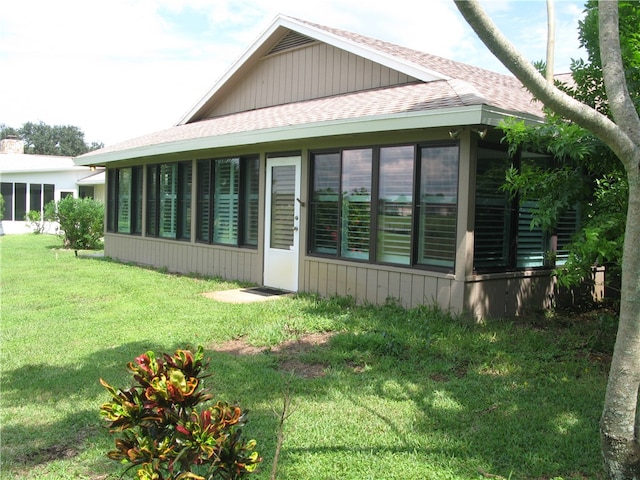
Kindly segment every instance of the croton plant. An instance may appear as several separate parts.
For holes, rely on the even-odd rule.
[[[242,428],[246,423],[247,413],[238,406],[219,401],[211,406],[212,395],[201,386],[207,364],[202,346],[194,352],[187,350],[177,350],[173,355],[163,354],[156,356],[154,352],[150,351],[138,357],[127,366],[134,379],[133,385],[125,389],[115,389],[102,379],[101,383],[111,394],[112,400],[102,405],[101,412],[112,433],[116,434],[115,449],[107,454],[109,458],[137,468],[138,480],[187,480],[239,479],[254,471],[262,459],[254,449],[256,444],[255,440],[246,441],[241,438]]]

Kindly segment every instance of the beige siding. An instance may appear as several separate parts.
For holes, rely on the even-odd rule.
[[[226,93],[223,100],[204,116],[212,117],[271,106],[391,85],[414,82],[416,79],[353,54],[323,43],[317,43],[266,57],[244,77],[235,83],[232,91]]]
[[[257,250],[231,248],[209,245],[205,245],[130,236],[107,234],[105,244],[105,255],[123,262],[128,262],[160,268],[165,268],[169,271],[186,274],[196,274],[213,277],[219,276],[229,280],[243,281],[258,284],[262,283],[262,258]]]
[[[302,280],[301,290],[318,294],[323,297],[338,296],[349,296],[355,298],[358,303],[383,304],[389,299],[394,299],[407,308],[423,305],[437,305],[443,309],[461,313],[463,308],[462,296],[452,296],[452,290],[463,290],[459,287],[454,289],[455,282],[452,275],[440,274],[426,271],[365,264],[343,263],[335,260],[309,257],[303,259],[306,274]]]
[[[510,318],[552,307],[556,296],[554,290],[554,278],[547,273],[542,272],[538,273],[531,272],[516,274],[499,274],[478,276],[467,283],[465,297],[465,309],[474,319],[491,318]]]

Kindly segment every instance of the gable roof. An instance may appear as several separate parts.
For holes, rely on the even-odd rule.
[[[278,16],[265,32],[253,43],[245,53],[197,103],[171,128],[132,139],[79,157],[75,162],[85,165],[193,150],[320,136],[400,129],[477,124],[496,125],[501,118],[508,115],[540,120],[543,116],[541,107],[516,78],[346,31],[323,26],[286,16]],[[314,42],[323,42],[398,71],[416,79],[413,83],[353,92],[277,105],[210,118],[205,118],[212,105],[230,92],[236,81],[283,42],[292,31]]]

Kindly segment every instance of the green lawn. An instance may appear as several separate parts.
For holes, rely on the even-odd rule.
[[[291,392],[292,410],[284,426],[284,439],[277,479],[525,479],[594,479],[601,478],[598,427],[614,323],[605,313],[574,321],[557,318],[515,323],[494,321],[474,326],[426,307],[407,311],[391,304],[383,308],[356,307],[347,299],[322,300],[306,295],[238,306],[207,299],[201,293],[238,286],[216,280],[169,274],[62,250],[60,238],[38,234],[0,237],[2,293],[1,400],[1,479],[118,479],[124,468],[105,457],[114,440],[100,423],[99,406],[110,398],[99,382],[100,376],[118,388],[130,383],[124,365],[146,350],[173,352],[177,348],[204,346],[212,362],[207,386],[222,400],[237,401],[250,411],[246,436],[256,439],[264,461],[256,479],[269,479],[276,445],[277,417],[286,391]],[[283,342],[318,332],[333,332],[328,343],[301,349],[276,347]],[[274,347],[251,355],[235,355],[213,349],[234,338],[256,347]],[[307,367],[317,375],[302,375]],[[296,365],[296,372],[282,367]]]

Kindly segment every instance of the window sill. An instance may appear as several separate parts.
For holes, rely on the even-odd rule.
[[[550,276],[553,270],[552,268],[539,268],[537,269],[532,269],[513,271],[478,273],[470,275],[465,278],[465,282],[477,282],[489,280],[526,278],[533,277],[541,277]]]

